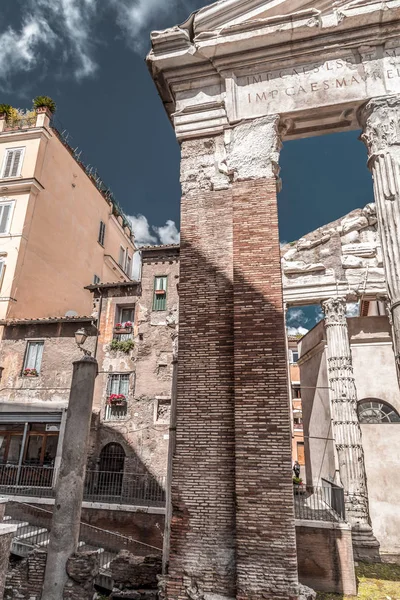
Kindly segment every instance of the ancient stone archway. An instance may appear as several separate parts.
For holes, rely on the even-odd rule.
[[[400,245],[395,225],[399,217],[399,140],[398,113],[400,86],[400,9],[398,1],[264,0],[226,0],[197,11],[184,25],[153,34],[148,64],[182,147],[182,230],[180,296],[180,349],[177,390],[177,424],[172,486],[172,520],[167,597],[175,600],[189,598],[289,599],[296,596],[297,574],[292,491],[284,323],[276,198],[279,182],[279,156],[282,140],[362,127],[373,177],[386,280],[393,319],[396,355],[400,347]],[[352,472],[352,489],[365,488],[364,467]],[[367,508],[358,506],[353,521],[368,525]],[[350,431],[342,424],[343,443],[351,456]],[[355,411],[354,394],[348,394],[346,410]],[[326,311],[331,317],[337,304],[326,304]]]

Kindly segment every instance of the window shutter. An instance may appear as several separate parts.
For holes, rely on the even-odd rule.
[[[13,152],[14,156],[13,164],[12,166],[11,173],[11,177],[15,177],[17,176],[19,172],[19,168],[22,155],[22,151],[23,150],[19,149]]]
[[[5,271],[5,262],[2,260],[0,260],[0,290],[3,282],[3,279]]]
[[[8,150],[7,152],[5,166],[3,177],[10,177],[11,170],[13,159],[13,151]]]
[[[11,208],[11,204],[3,204],[1,205],[0,206],[0,234],[2,234],[7,233],[8,229],[8,222]]]
[[[98,240],[100,244],[104,246],[105,236],[105,232],[106,226],[104,222],[100,221],[99,235]]]

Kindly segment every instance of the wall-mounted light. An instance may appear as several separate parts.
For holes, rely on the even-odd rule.
[[[91,356],[91,352],[82,347],[86,341],[88,336],[87,330],[83,327],[82,327],[75,332],[75,339],[77,344],[79,348],[85,355],[86,356]]]

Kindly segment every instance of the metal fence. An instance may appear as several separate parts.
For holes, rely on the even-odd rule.
[[[308,488],[301,485],[299,486],[294,485],[294,495],[295,515],[297,519],[317,521],[340,522],[345,520],[344,489],[329,482],[324,482],[323,486],[315,486]]]
[[[131,505],[158,506],[165,506],[165,477],[155,477],[148,473],[144,474],[140,473],[105,471],[87,470],[84,489],[84,501]],[[0,465],[0,495],[11,496],[19,496],[41,498],[53,498],[55,494],[55,487],[56,474],[54,468],[30,466]]]
[[[21,502],[9,502],[6,508],[6,524],[16,524],[18,528],[13,539],[12,552],[25,557],[33,547],[47,548],[49,541],[52,515],[52,511]],[[79,543],[78,551],[97,551],[99,556],[99,563],[102,571],[108,571],[111,562],[122,549],[127,550],[136,555],[161,554],[163,549],[145,543],[125,535],[100,528],[81,522],[80,526]]]

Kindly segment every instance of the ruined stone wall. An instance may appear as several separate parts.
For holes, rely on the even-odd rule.
[[[354,210],[344,217],[322,227],[304,236],[297,241],[287,244],[281,249],[284,292],[285,298],[291,303],[306,304],[310,301],[315,302],[335,293],[337,284],[342,287],[346,294],[355,298],[362,293],[384,293],[386,288],[381,244],[377,226],[376,206],[373,202],[363,208]]]
[[[4,600],[41,600],[47,556],[47,550],[35,549],[24,559],[13,565],[10,565],[6,580]],[[68,560],[67,567],[68,577],[63,596],[64,600],[92,600],[94,595],[94,581],[99,571],[98,552],[82,552],[74,555]]]

